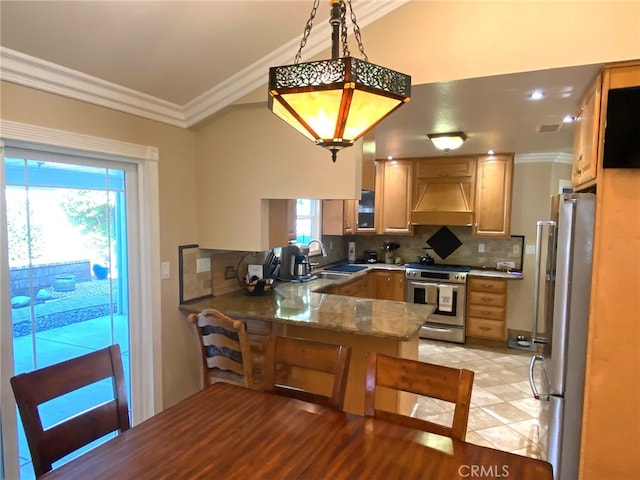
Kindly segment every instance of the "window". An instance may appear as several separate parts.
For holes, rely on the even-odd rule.
[[[312,240],[321,240],[322,233],[321,228],[321,201],[309,199],[297,199],[296,206],[296,242],[300,244],[307,244]],[[320,246],[316,243],[310,245],[310,250],[309,254],[312,256],[321,254]]]

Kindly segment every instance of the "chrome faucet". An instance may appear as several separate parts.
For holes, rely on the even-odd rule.
[[[312,240],[306,245],[310,247],[312,243],[318,243],[320,246],[322,258],[327,256],[327,253],[323,244],[320,240],[315,239],[313,240]]]

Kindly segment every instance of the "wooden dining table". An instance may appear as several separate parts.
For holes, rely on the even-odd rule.
[[[552,469],[549,463],[539,460],[468,443],[371,418],[350,414],[289,398],[223,383],[216,383],[41,477],[45,479],[213,479],[408,479],[483,479],[552,480]]]

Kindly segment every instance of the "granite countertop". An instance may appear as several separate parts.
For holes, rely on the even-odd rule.
[[[339,280],[318,279],[302,283],[276,282],[272,291],[262,296],[250,296],[243,290],[190,302],[180,305],[180,310],[186,313],[197,313],[207,308],[215,308],[232,317],[332,330],[363,335],[396,339],[401,341],[410,339],[415,336],[428,317],[434,311],[434,306],[420,305],[395,301],[361,298],[322,293],[327,286],[346,283],[367,272],[367,269]]]
[[[322,293],[326,287],[347,283],[373,270],[404,270],[406,266],[380,263],[362,265],[368,267],[339,279],[318,279],[302,283],[276,282],[272,291],[262,296],[250,296],[243,290],[180,304],[180,310],[186,313],[197,313],[207,308],[215,308],[230,316],[234,317],[332,330],[350,333],[403,340],[407,340],[415,336],[425,321],[433,311],[435,307],[402,302],[362,298]],[[518,279],[523,278],[503,271],[484,269],[476,269],[472,268],[468,275],[497,278]],[[319,267],[317,271],[321,271],[326,267]]]
[[[523,278],[522,272],[515,272],[511,273],[507,271],[501,271],[493,269],[476,269],[472,267],[468,275],[479,277],[477,276],[485,277],[498,278],[502,278],[512,280],[519,280]]]

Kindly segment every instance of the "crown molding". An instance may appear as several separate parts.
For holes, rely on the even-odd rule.
[[[124,112],[179,127],[188,128],[221,110],[260,87],[266,85],[270,66],[291,63],[300,41],[299,37],[295,38],[213,88],[195,98],[182,106],[46,61],[25,54],[5,47],[0,47],[0,80],[5,81]],[[358,25],[364,27],[408,2],[410,0],[394,0],[375,2],[358,2]],[[311,57],[330,47],[330,37],[320,39],[311,37],[305,48],[305,55]]]
[[[572,164],[572,154],[561,152],[550,152],[548,153],[538,153],[516,154],[514,158],[514,163],[518,164],[531,163],[547,163]]]
[[[18,84],[24,86],[132,114],[180,127],[186,127],[182,107],[146,94],[46,61],[0,46],[0,80]]]

